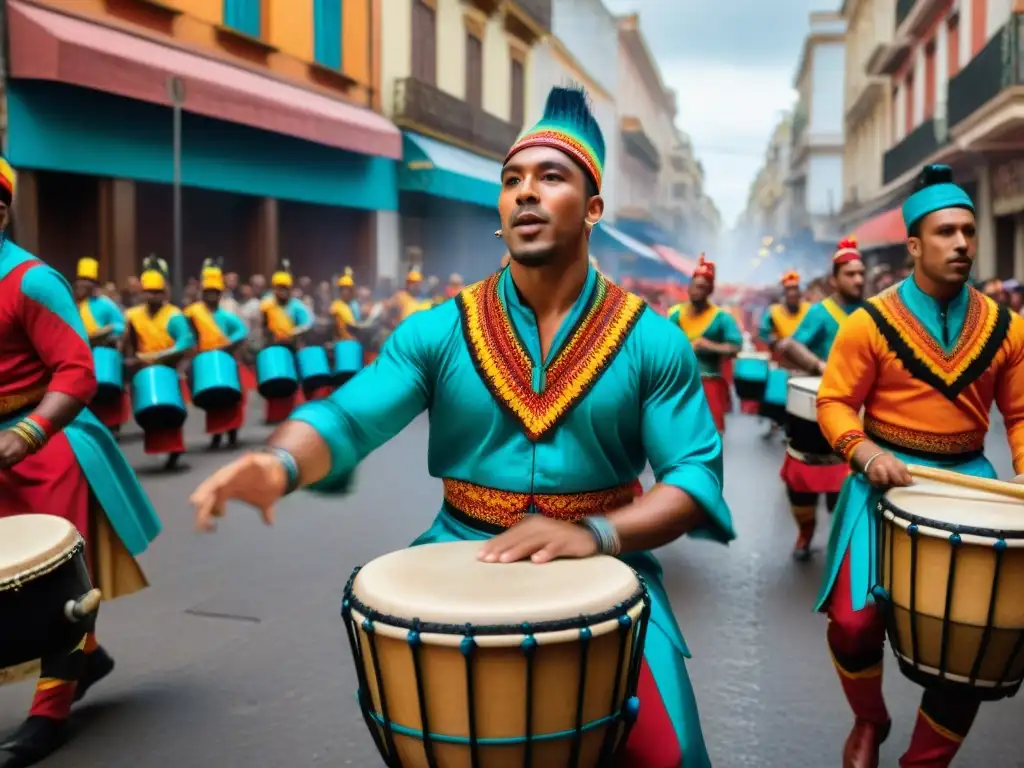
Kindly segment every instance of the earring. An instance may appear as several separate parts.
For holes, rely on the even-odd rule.
[[[502,234],[502,229],[497,229],[494,234],[496,238],[501,238]]]

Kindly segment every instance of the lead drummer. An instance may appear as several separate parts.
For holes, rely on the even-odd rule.
[[[373,365],[365,368],[327,400],[306,404],[272,435],[267,448],[228,465],[203,483],[192,496],[200,529],[209,531],[229,500],[237,499],[261,509],[265,522],[274,521],[273,507],[283,495],[303,486],[327,493],[346,492],[358,463],[428,408],[431,414],[429,473],[444,480],[444,503],[432,526],[415,543],[480,540],[480,558],[493,563],[617,553],[644,576],[654,602],[638,693],[643,705],[620,766],[636,768],[710,768],[694,697],[684,662],[689,653],[673,616],[652,550],[688,533],[725,543],[735,538],[730,513],[722,497],[722,445],[702,392],[700,368],[689,345],[677,328],[598,273],[588,261],[589,232],[602,216],[603,137],[581,89],[553,88],[542,119],[513,145],[503,167],[499,210],[512,264],[431,310],[415,313],[399,326]],[[658,483],[651,491],[635,499],[633,484],[649,460]]]
[[[72,523],[86,539],[93,580],[107,600],[133,593],[148,585],[134,557],[142,553],[161,530],[158,517],[110,432],[85,407],[97,389],[91,347],[68,283],[54,270],[5,238],[17,179],[8,162],[0,157],[0,336],[4,341],[4,353],[0,358],[0,516],[36,513],[56,514]],[[62,745],[70,735],[67,723],[73,701],[81,699],[89,688],[111,672],[115,664],[90,633],[72,653],[44,660],[27,721],[0,743],[0,768],[20,768],[38,763]],[[0,617],[4,631],[16,631],[17,615]]]
[[[873,512],[885,488],[912,483],[904,461],[939,467],[991,479],[997,474],[983,453],[993,398],[1004,416],[1015,470],[1024,473],[1024,320],[967,285],[976,250],[975,206],[946,166],[926,166],[902,210],[914,270],[910,277],[869,300],[864,310],[854,313],[838,333],[819,392],[818,419],[826,438],[856,471],[845,483],[832,523],[824,580],[816,609],[828,613],[828,643],[845,693],[856,719],[844,749],[844,767],[878,766],[878,749],[890,730],[890,718],[882,696],[883,616],[870,593],[878,575],[870,571],[879,522]],[[967,692],[948,693],[936,687],[925,691],[909,749],[901,759],[900,766],[949,766],[976,716],[979,701]]]
[[[824,370],[837,334],[853,312],[862,306],[865,282],[865,267],[854,237],[840,241],[832,259],[832,279],[835,289],[833,294],[811,307],[791,337],[778,345],[779,355],[797,368],[818,377]],[[838,456],[802,454],[788,445],[781,474],[798,531],[792,557],[800,563],[811,559],[811,547],[816,529],[818,499],[824,494],[827,511],[833,512],[849,468]]]

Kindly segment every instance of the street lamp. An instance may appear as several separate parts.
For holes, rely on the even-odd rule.
[[[173,246],[172,269],[172,291],[174,300],[180,303],[183,296],[182,233],[182,204],[181,173],[182,133],[182,107],[185,97],[185,83],[180,77],[170,76],[167,82],[168,94],[172,103],[173,163]]]

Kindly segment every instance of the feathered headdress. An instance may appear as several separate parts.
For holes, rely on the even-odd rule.
[[[851,236],[840,241],[833,256],[833,265],[838,266],[853,261],[862,260],[861,254],[858,248],[858,243],[855,237]]]
[[[155,254],[150,254],[143,262],[142,266],[143,270],[140,279],[141,286],[144,291],[161,291],[166,289],[167,285],[168,265],[163,259],[158,258]]]
[[[225,285],[223,272],[220,260],[216,260],[212,258],[207,258],[203,263],[201,274],[201,282],[202,290],[206,290],[225,291]]]
[[[952,169],[946,165],[933,164],[925,167],[917,179],[915,192],[911,194],[902,206],[902,214],[905,226],[908,231],[918,222],[930,213],[947,208],[963,208],[974,212],[975,208],[970,196],[959,186],[955,183]]]
[[[291,272],[291,267],[289,259],[282,259],[277,269],[273,274],[271,280],[272,287],[282,287],[291,288],[293,285],[293,278]]]
[[[353,270],[349,267],[345,267],[343,275],[338,278],[337,285],[340,287],[354,287],[354,275]]]
[[[599,191],[601,187],[606,148],[602,131],[591,111],[586,93],[581,87],[553,87],[548,95],[543,115],[537,124],[522,134],[506,155],[505,164],[517,152],[532,146],[547,146],[560,150],[580,165]]]
[[[800,287],[801,278],[799,272],[791,270],[782,275],[781,280],[781,284],[784,288],[793,287]]]
[[[715,262],[707,260],[704,253],[701,253],[698,258],[698,263],[694,270],[692,278],[702,277],[714,283],[716,274],[716,267]]]

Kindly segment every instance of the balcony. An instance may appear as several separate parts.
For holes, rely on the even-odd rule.
[[[508,0],[504,6],[505,10],[504,19],[505,28],[508,33],[532,46],[550,32],[552,17],[552,0]]]
[[[884,154],[883,159],[883,184],[889,184],[912,170],[919,170],[934,155],[942,148],[948,144],[948,138],[940,141],[936,123],[936,119],[929,119],[920,125]]]
[[[960,72],[950,80],[948,88],[948,124],[951,130],[973,116],[979,117],[996,111],[1003,105],[1008,106],[1011,101],[1024,100],[1024,60],[1021,35],[1024,30],[1024,15],[1014,15],[1010,20]]]
[[[895,20],[896,28],[895,39],[916,39],[925,33],[932,25],[948,8],[948,3],[943,0],[897,0]]]
[[[499,159],[504,159],[506,153],[518,137],[521,128],[488,113],[431,85],[411,77],[396,81],[394,97],[393,122],[398,126],[438,137]]]
[[[860,79],[855,83],[847,97],[847,107],[845,119],[848,126],[857,125],[870,114],[870,110],[884,97],[887,91],[886,79],[874,76]]]
[[[897,0],[895,14],[896,12],[896,26],[898,28],[911,12],[917,0]]]
[[[649,169],[653,171],[659,171],[662,164],[661,156],[655,144],[644,130],[639,118],[626,116],[621,119],[621,132],[626,151],[641,162]]]

